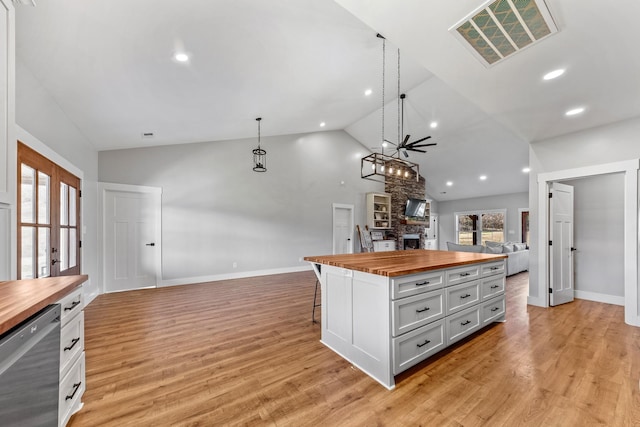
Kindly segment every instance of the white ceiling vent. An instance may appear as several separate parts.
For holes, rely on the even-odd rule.
[[[527,47],[531,46],[552,34],[558,31],[546,5],[543,0],[490,0],[448,30],[453,34],[487,67],[494,65],[509,56]]]

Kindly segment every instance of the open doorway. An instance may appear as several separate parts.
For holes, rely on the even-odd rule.
[[[621,174],[623,183],[622,187],[623,197],[623,253],[622,258],[624,291],[625,323],[636,326],[640,326],[640,315],[638,295],[638,168],[640,163],[638,159],[626,161],[539,174],[537,178],[538,185],[537,198],[538,217],[537,222],[537,270],[538,278],[537,283],[533,283],[530,289],[529,304],[548,307],[549,273],[549,265],[548,261],[549,253],[548,239],[549,231],[549,218],[544,212],[548,212],[548,195],[550,183],[588,177],[593,177],[611,174]]]

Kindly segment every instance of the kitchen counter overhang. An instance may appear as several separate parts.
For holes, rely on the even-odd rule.
[[[65,276],[0,282],[0,335],[3,334],[49,305],[59,300],[88,279],[88,275],[74,275],[72,276]]]

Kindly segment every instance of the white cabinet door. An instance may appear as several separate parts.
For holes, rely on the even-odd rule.
[[[0,0],[0,203],[12,203],[12,196],[11,185],[15,163],[15,138],[14,133],[15,111],[15,98],[14,94],[15,80],[14,8],[10,0]]]

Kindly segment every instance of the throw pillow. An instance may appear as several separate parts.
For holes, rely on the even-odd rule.
[[[501,242],[500,242],[486,241],[485,244],[488,247],[500,247],[505,243]]]
[[[514,246],[514,251],[521,251],[526,249],[526,243],[515,243]]]
[[[482,248],[484,248],[480,245],[466,245],[456,244],[451,242],[447,242],[447,249],[450,251],[471,252],[478,253],[482,252]]]
[[[506,244],[502,246],[502,253],[512,253],[513,251],[513,245],[508,245]]]
[[[491,246],[486,246],[484,252],[487,253],[494,254],[498,254],[502,253],[502,247],[500,246],[493,247]]]

